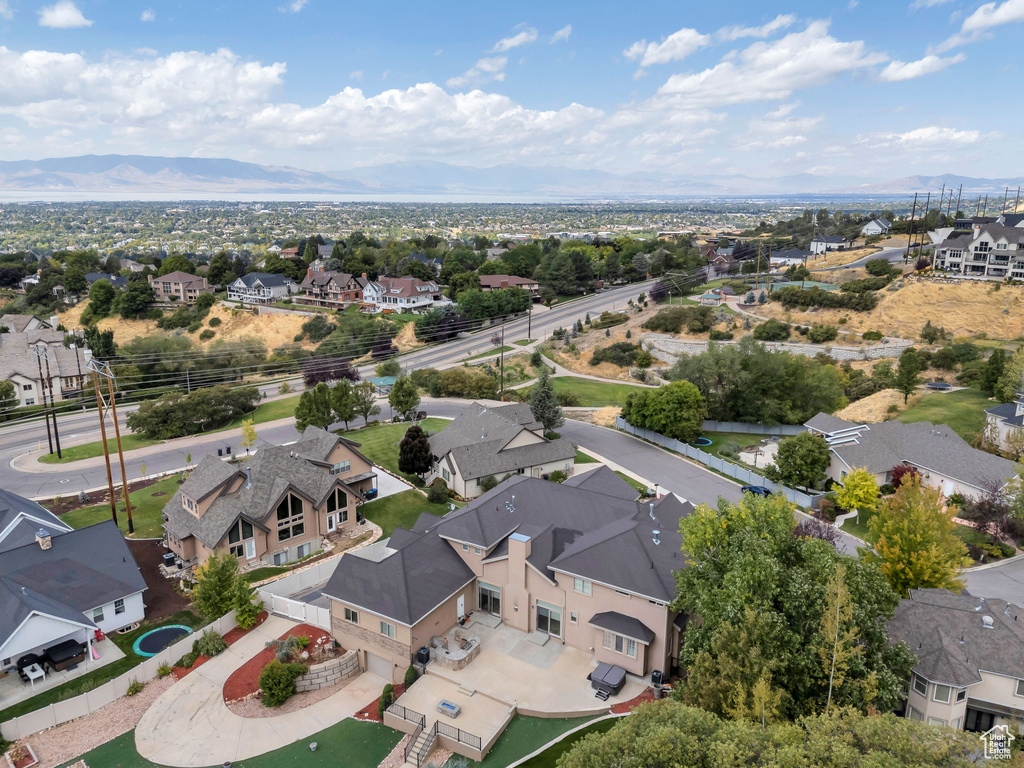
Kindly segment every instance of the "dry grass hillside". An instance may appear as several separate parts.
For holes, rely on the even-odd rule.
[[[869,424],[883,421],[897,412],[905,409],[903,395],[895,389],[885,389],[850,404],[845,408],[836,412],[835,416],[852,422]],[[908,406],[920,399],[921,395],[915,394],[909,399]],[[889,410],[895,405],[896,411]]]
[[[301,332],[301,326],[307,318],[300,315],[275,314],[258,316],[236,309],[228,309],[216,304],[203,322],[202,329],[190,334],[182,329],[178,331],[164,331],[158,328],[156,322],[150,320],[130,321],[116,317],[102,319],[98,324],[99,330],[113,330],[116,343],[125,344],[135,338],[159,334],[181,333],[189,337],[197,346],[204,347],[220,339],[233,340],[247,336],[254,336],[264,341],[268,350],[284,345],[294,344],[294,337]],[[59,315],[62,324],[67,328],[78,328],[80,315],[89,302],[83,302]],[[203,342],[199,340],[200,333],[208,328],[216,333],[213,339]],[[208,321],[214,317],[221,318],[221,325],[211,329]],[[302,343],[303,347],[311,349],[315,346],[307,341]]]
[[[809,258],[806,265],[810,270],[844,265],[865,257],[882,250],[878,247],[873,246],[871,247],[863,247],[840,251],[831,251],[819,256]]]
[[[838,324],[841,318],[847,318],[846,328],[860,332],[872,330],[907,338],[916,338],[928,320],[956,336],[972,336],[983,334],[995,339],[1015,339],[1024,335],[1024,286],[1002,286],[998,291],[993,284],[967,283],[958,285],[923,282],[912,282],[895,291],[881,290],[877,307],[869,312],[822,309],[805,312],[791,311],[774,302],[757,309],[758,314],[769,315],[780,319],[789,317],[793,322]]]

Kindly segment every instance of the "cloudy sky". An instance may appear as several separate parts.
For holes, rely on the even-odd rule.
[[[1024,174],[1021,41],[1024,37],[1024,0],[857,0],[828,4],[805,2],[589,2],[447,3],[399,2],[341,3],[336,0],[181,0],[171,3],[124,0],[0,0],[0,160],[100,153],[127,153],[221,157],[329,171],[382,162],[435,160],[477,166],[510,163],[688,174],[744,173],[760,177],[801,172],[893,178],[913,173],[1000,176]]]

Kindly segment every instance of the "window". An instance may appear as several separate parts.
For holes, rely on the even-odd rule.
[[[907,717],[912,720],[920,721],[924,720],[923,714],[918,711],[912,707],[908,707],[907,713]]]
[[[637,641],[606,630],[605,629],[603,645],[606,649],[613,650],[618,653],[626,655],[632,658],[637,658]]]
[[[103,609],[104,608],[100,607],[93,610],[93,621],[97,623],[104,621],[104,614]]]
[[[442,474],[443,478],[446,482],[450,482],[451,477],[449,471],[446,469],[442,469]]]
[[[228,535],[229,549],[230,553],[238,558],[246,557],[246,541],[254,538],[254,528],[252,524],[244,520],[240,519],[229,529]]]
[[[303,535],[304,531],[302,500],[294,495],[288,494],[277,507],[277,515],[278,537],[279,541],[284,541],[294,537]]]
[[[334,463],[330,470],[330,475],[335,475],[342,474],[349,471],[351,467],[351,460],[346,460],[344,461]]]
[[[467,543],[463,543],[462,546],[463,551],[467,551],[469,550],[469,546]]]
[[[951,727],[959,731],[962,727],[962,717],[958,717],[951,722]]]
[[[928,685],[927,681],[923,678],[917,675],[914,675],[913,682],[913,687],[916,692],[923,696],[927,696]]]
[[[344,614],[345,620],[358,625],[359,620],[359,616],[358,612],[350,608],[344,608]]]
[[[927,721],[929,725],[936,726],[945,726],[947,721],[936,718],[929,717]]]
[[[474,548],[475,552],[473,552],[477,555],[479,555],[481,554],[481,550],[478,546]]]
[[[331,492],[327,500],[327,510],[328,514],[341,510],[338,520],[340,522],[347,522],[348,518],[348,494],[339,488]]]
[[[957,703],[963,702],[966,698],[967,694],[967,689],[965,688],[957,689],[956,700]]]
[[[115,615],[124,613],[125,611],[124,599],[116,599],[114,603],[114,611]]]
[[[26,398],[25,400],[25,404],[26,406],[30,406],[35,404],[35,402],[34,398]]]
[[[1016,686],[1016,690],[1015,692],[1017,696],[1024,696],[1024,679],[1018,679]]]
[[[575,624],[579,623],[578,622],[578,616],[577,612],[572,611],[574,612],[570,612],[570,623]]]
[[[26,384],[22,386],[23,391],[32,391],[33,387],[32,384]]]
[[[946,703],[950,702],[951,689],[949,686],[936,684],[933,693],[933,700],[937,702]]]
[[[578,577],[574,577],[574,591],[589,596],[592,594],[592,583],[588,580]]]
[[[380,632],[381,634],[393,639],[395,638],[396,630],[395,625],[385,621],[380,621]]]

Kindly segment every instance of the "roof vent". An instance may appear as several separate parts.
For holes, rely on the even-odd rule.
[[[251,466],[246,466],[246,475],[247,479],[246,488],[249,489],[252,487],[252,481]]]
[[[654,513],[654,509],[655,505],[652,501],[649,506],[649,512],[651,519],[656,521],[656,518]]]
[[[994,628],[994,621],[993,617],[987,615],[982,617],[983,628],[990,629]]]
[[[653,535],[653,543],[656,545],[660,545],[660,530],[656,529],[652,531]]]

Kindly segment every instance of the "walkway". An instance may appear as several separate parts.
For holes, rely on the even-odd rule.
[[[376,699],[385,683],[383,679],[371,674],[363,674],[333,696],[295,712],[270,718],[243,718],[229,711],[223,700],[222,686],[232,672],[263,649],[267,641],[280,637],[295,623],[272,615],[268,620],[219,655],[197,668],[159,697],[143,716],[135,731],[136,748],[142,757],[157,764],[182,768],[198,768],[242,760],[266,753],[308,737],[347,718]]]

